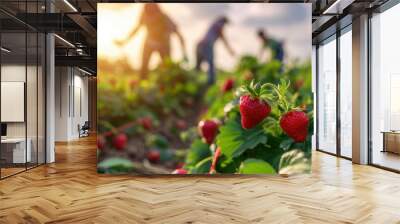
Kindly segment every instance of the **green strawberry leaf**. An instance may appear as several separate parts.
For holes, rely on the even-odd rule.
[[[146,145],[149,147],[160,149],[167,149],[169,146],[168,140],[163,136],[161,135],[155,134],[151,134],[146,137]]]
[[[193,174],[200,174],[209,173],[210,168],[212,163],[212,157],[207,157],[196,164],[195,167],[190,170],[190,173]]]
[[[251,129],[247,130],[242,128],[240,123],[234,120],[228,120],[225,125],[220,128],[220,133],[217,137],[217,145],[221,147],[221,152],[228,158],[241,156],[240,155],[248,149],[252,149],[260,144],[265,144],[267,141],[267,135],[265,135],[262,125],[258,125]]]
[[[268,144],[272,144],[271,146],[269,145],[265,145],[261,144],[255,147],[254,149],[248,150],[239,157],[240,161],[242,161],[249,158],[255,158],[263,160],[267,162],[276,170],[280,169],[279,168],[280,157],[285,152],[280,148],[279,147],[279,142],[278,144],[274,143],[279,140],[273,138],[269,138],[268,140]]]
[[[289,138],[288,138],[284,140],[280,143],[280,148],[281,148],[285,151],[287,151],[289,148],[290,150],[290,148],[294,142],[293,139]]]
[[[263,160],[250,158],[243,161],[239,169],[239,173],[244,174],[275,174],[276,172],[272,166],[267,162]]]
[[[160,150],[160,161],[162,162],[166,162],[172,160],[174,157],[174,151],[173,151],[169,149],[165,150]]]
[[[190,147],[190,148],[188,151],[188,152],[185,163],[188,166],[194,166],[199,162],[204,159],[212,155],[209,149],[209,145],[198,139],[199,140],[194,141]]]
[[[98,162],[97,169],[99,173],[127,173],[133,171],[135,167],[134,166],[133,162],[130,161],[130,160],[122,158],[110,158],[105,160],[104,160],[99,163]]]
[[[301,150],[296,149],[287,152],[283,154],[280,160],[279,167],[279,174],[292,174],[310,172],[311,166],[311,162],[305,155]]]

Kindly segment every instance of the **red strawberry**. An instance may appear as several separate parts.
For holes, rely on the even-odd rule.
[[[173,171],[172,174],[187,174],[187,171],[184,169],[177,169]]]
[[[156,163],[160,161],[160,151],[158,150],[151,150],[147,152],[147,159],[151,162]]]
[[[183,130],[187,128],[187,124],[185,120],[182,120],[180,119],[176,121],[176,124],[177,128]]]
[[[245,95],[240,97],[240,101],[239,106],[240,104],[241,121],[242,127],[245,129],[249,129],[254,127],[262,121],[269,115],[271,111],[271,107],[270,106],[266,101],[262,100],[257,97],[252,97],[249,95]]]
[[[284,132],[296,142],[304,142],[306,139],[308,132],[308,124],[309,120],[306,114],[303,112],[299,110],[292,110],[283,115],[280,120],[280,125]]]
[[[226,80],[222,86],[221,89],[222,92],[225,93],[229,91],[233,88],[234,84],[234,80],[231,78],[230,78]]]
[[[198,126],[200,134],[203,138],[207,144],[212,144],[217,134],[218,130],[218,124],[216,121],[212,120],[204,120],[199,122]]]
[[[126,135],[123,133],[122,133],[118,134],[118,135],[114,137],[113,142],[114,147],[118,150],[123,150],[126,146],[127,140],[128,140]]]
[[[177,164],[175,166],[176,169],[180,169],[184,167],[185,165],[185,163],[183,162],[177,162]]]
[[[104,149],[105,143],[105,141],[103,137],[101,136],[100,135],[97,139],[97,148],[100,150]]]
[[[147,130],[151,130],[153,126],[152,121],[153,120],[149,117],[143,117],[138,119],[138,123],[145,129]]]

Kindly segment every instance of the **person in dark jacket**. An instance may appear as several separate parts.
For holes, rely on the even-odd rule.
[[[215,81],[215,75],[214,54],[214,47],[215,43],[219,38],[223,42],[226,48],[233,57],[235,54],[233,50],[227,41],[224,34],[223,29],[229,21],[224,15],[212,23],[205,35],[198,44],[196,50],[196,69],[199,70],[202,63],[205,62],[208,64],[208,84],[213,84]]]

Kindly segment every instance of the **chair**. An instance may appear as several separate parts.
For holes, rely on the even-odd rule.
[[[79,138],[84,137],[90,136],[89,135],[90,125],[89,121],[85,121],[85,122],[81,127],[78,123],[78,126]]]

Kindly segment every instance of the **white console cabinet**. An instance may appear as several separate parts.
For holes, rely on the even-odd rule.
[[[12,162],[15,163],[22,163],[31,162],[31,156],[32,158],[31,149],[32,143],[31,139],[28,138],[25,143],[25,138],[7,138],[1,140],[1,145],[7,147],[7,148],[12,147]],[[26,152],[25,149],[25,144],[27,143]]]

